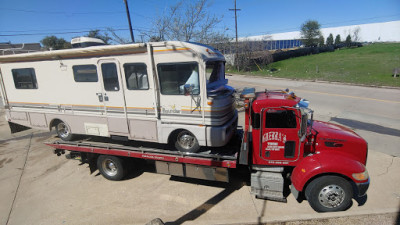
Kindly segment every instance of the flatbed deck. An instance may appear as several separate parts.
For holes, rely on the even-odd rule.
[[[197,153],[189,153],[170,150],[163,145],[154,144],[149,146],[144,146],[131,141],[123,142],[116,142],[108,138],[87,139],[79,141],[64,141],[56,137],[45,142],[45,144],[59,150],[66,150],[76,152],[81,152],[128,157],[145,159],[170,162],[191,164],[209,166],[231,168],[236,168],[239,151],[238,147],[228,145],[222,148],[203,148]]]

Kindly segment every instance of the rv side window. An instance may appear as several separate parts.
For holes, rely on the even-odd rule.
[[[36,89],[39,87],[38,86],[34,69],[32,68],[24,68],[20,69],[12,69],[12,71],[15,87],[17,89]]]
[[[188,84],[191,86],[192,94],[197,96],[200,92],[198,67],[198,64],[194,62],[190,63],[158,64],[158,71],[161,89],[161,93],[167,95],[183,95],[185,91],[184,90],[184,86]]]
[[[146,65],[142,63],[138,64],[128,63],[129,64],[124,64],[124,68],[125,76],[127,87],[128,90],[148,90],[149,88],[148,80],[147,69]]]
[[[77,82],[96,82],[98,81],[98,77],[97,70],[95,65],[77,65],[72,67],[73,68],[74,80]]]
[[[119,91],[119,85],[117,68],[115,63],[105,63],[101,64],[102,75],[103,77],[104,89],[107,91]]]

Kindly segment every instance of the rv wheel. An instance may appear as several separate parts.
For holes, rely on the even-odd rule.
[[[305,195],[310,205],[315,211],[320,212],[329,212],[342,211],[347,209],[351,206],[352,202],[353,193],[351,184],[348,181],[341,177],[335,176],[322,176],[312,181],[307,187],[305,191]]]
[[[112,180],[117,181],[122,179],[125,175],[126,169],[124,165],[125,165],[123,159],[120,158],[115,156],[105,155],[100,155],[97,160],[97,166],[102,176],[109,180]]]
[[[74,135],[72,134],[70,129],[68,125],[65,123],[61,121],[56,126],[56,130],[58,137],[65,141],[71,141],[74,137]]]
[[[175,142],[175,146],[178,151],[185,152],[196,152],[200,147],[198,142],[195,136],[190,132],[186,130],[182,130],[184,131],[181,131],[177,134]]]

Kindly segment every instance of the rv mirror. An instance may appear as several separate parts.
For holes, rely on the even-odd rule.
[[[192,92],[192,85],[188,84],[185,84],[184,87],[184,95],[187,96],[191,94]]]

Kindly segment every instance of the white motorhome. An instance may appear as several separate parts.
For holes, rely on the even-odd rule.
[[[111,137],[121,137],[129,139],[162,143],[174,143],[178,150],[193,152],[201,146],[223,146],[228,142],[236,129],[237,121],[237,112],[234,106],[233,89],[228,86],[225,77],[225,60],[223,55],[211,47],[200,44],[184,42],[159,42],[149,43],[90,47],[4,56],[0,56],[0,88],[6,112],[6,118],[10,125],[12,132],[20,130],[20,125],[31,128],[50,130],[54,127],[62,140],[70,140],[77,134]]]

